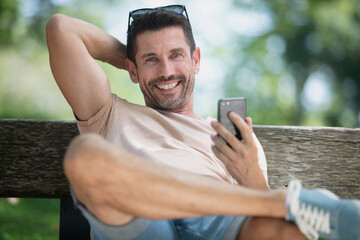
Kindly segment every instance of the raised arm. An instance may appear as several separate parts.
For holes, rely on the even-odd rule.
[[[47,41],[50,57],[50,65],[55,79],[59,87],[78,119],[82,120],[86,120],[93,116],[105,103],[110,94],[110,85],[106,75],[95,60],[100,60],[111,64],[118,68],[125,69],[125,46],[116,39],[95,26],[86,22],[60,14],[55,14],[49,21],[46,27],[46,33]]]

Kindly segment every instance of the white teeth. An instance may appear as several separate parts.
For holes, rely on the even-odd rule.
[[[175,83],[160,85],[156,85],[157,87],[163,90],[167,90],[172,89],[177,86],[178,82],[173,82]]]

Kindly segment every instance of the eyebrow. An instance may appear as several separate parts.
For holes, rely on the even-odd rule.
[[[146,53],[142,55],[141,58],[142,59],[152,56],[156,56],[156,54],[154,53]]]
[[[184,48],[180,47],[181,48],[177,48],[170,50],[171,53],[176,52],[185,52]]]
[[[146,57],[156,56],[157,54],[150,52],[151,53],[146,53],[141,56],[141,59],[148,58]],[[181,48],[175,48],[170,50],[171,53],[178,52],[185,52],[184,48],[180,47]]]

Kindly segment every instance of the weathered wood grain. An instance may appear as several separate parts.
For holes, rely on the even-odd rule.
[[[79,133],[74,122],[52,121],[14,120],[8,120],[2,119],[0,122],[0,197],[23,197],[46,198],[60,198],[68,195],[68,184],[63,172],[62,165],[62,161],[66,147],[72,138]]]
[[[360,198],[360,129],[330,128],[298,127],[264,126],[255,126],[254,130],[263,146],[268,162],[269,183],[272,188],[284,187],[292,179],[297,178],[303,181],[305,187],[324,187],[330,189],[340,196],[350,198]],[[79,133],[74,122],[52,121],[12,120],[0,119],[0,197],[68,198],[68,183],[63,173],[62,162],[66,147],[72,138]]]
[[[286,186],[291,179],[297,178],[303,181],[303,186],[311,188],[327,188],[342,197],[349,198],[360,198],[360,129],[335,128],[317,127],[297,127],[263,126],[256,126],[254,130],[264,149],[268,164],[269,183],[272,188],[280,188]]]

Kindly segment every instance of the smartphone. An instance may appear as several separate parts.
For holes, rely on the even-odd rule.
[[[240,97],[236,98],[228,98],[220,99],[218,102],[218,121],[227,129],[233,134],[240,140],[242,140],[241,134],[237,127],[234,125],[228,117],[228,113],[232,111],[238,113],[245,121],[246,113],[246,98]]]

